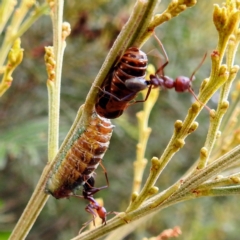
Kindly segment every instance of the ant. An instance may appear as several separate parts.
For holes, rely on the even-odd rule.
[[[169,59],[163,45],[154,32],[153,34],[158,43],[163,51],[166,62],[157,70],[155,74],[150,75],[149,80],[145,80],[146,70],[148,60],[146,54],[136,47],[129,48],[122,57],[117,65],[107,77],[102,86],[99,93],[97,103],[95,104],[95,108],[98,114],[106,118],[116,118],[122,115],[123,111],[130,105],[132,100],[136,97],[137,93],[147,88],[149,88],[144,100],[135,101],[134,103],[141,102],[145,102],[148,98],[152,88],[160,87],[170,89],[175,88],[175,92],[182,92],[189,91],[193,95],[195,99],[203,105],[210,111],[210,109],[199,101],[192,88],[192,82],[194,79],[194,75],[206,59],[207,54],[205,54],[201,62],[193,72],[190,78],[182,76],[177,77],[175,80],[169,77],[164,75],[164,68],[169,64]]]
[[[106,177],[107,181],[107,185],[106,186],[98,187],[94,187],[95,181],[94,177],[92,176],[84,183],[83,187],[82,196],[78,195],[71,195],[77,198],[81,198],[85,199],[89,201],[89,203],[85,208],[86,212],[92,214],[92,219],[83,224],[82,228],[80,229],[79,233],[91,222],[93,222],[94,227],[95,225],[95,219],[98,215],[102,220],[102,224],[106,225],[107,213],[106,209],[102,206],[100,206],[94,198],[93,195],[97,193],[99,191],[108,187],[109,185],[108,179]],[[105,176],[107,176],[106,173]],[[95,211],[96,209],[96,213]]]
[[[199,64],[193,72],[190,77],[180,76],[178,76],[175,80],[169,77],[164,75],[164,68],[168,65],[169,61],[167,54],[161,42],[154,33],[155,38],[158,42],[161,47],[165,57],[166,61],[156,72],[154,75],[150,75],[150,79],[148,82],[151,88],[151,85],[155,88],[159,86],[165,88],[170,89],[174,88],[176,92],[184,92],[189,91],[194,97],[197,101],[199,101],[197,97],[192,88],[192,82],[195,78],[194,76],[195,74],[199,69],[201,67],[207,56],[206,52],[203,58]],[[162,73],[159,75],[157,74]]]
[[[188,91],[193,95],[196,100],[202,104],[210,111],[210,109],[202,103],[199,100],[194,92],[192,88],[192,82],[195,78],[194,76],[195,74],[202,65],[206,58],[207,54],[206,52],[204,56],[200,63],[193,72],[190,77],[191,78],[184,76],[178,76],[175,80],[169,77],[164,74],[164,68],[168,65],[169,61],[168,55],[167,54],[163,45],[154,32],[153,35],[162,49],[166,61],[163,65],[159,67],[155,74],[152,74],[148,77],[151,79],[145,81],[144,83],[139,81],[138,82],[136,78],[126,80],[125,83],[126,87],[132,89],[143,89],[142,85],[144,84],[150,87],[149,88],[149,89],[144,100],[137,101],[134,103],[139,102],[145,102],[148,98],[152,88],[162,87],[163,88],[172,89],[174,88],[176,92],[184,92]]]

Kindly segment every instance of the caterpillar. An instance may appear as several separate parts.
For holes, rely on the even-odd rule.
[[[79,189],[81,185],[84,185],[87,180],[92,177],[94,171],[98,166],[108,148],[110,139],[112,134],[113,126],[110,121],[110,120],[99,116],[96,112],[94,112],[88,125],[84,130],[79,129],[79,133],[75,133],[65,148],[57,154],[53,168],[48,177],[45,188],[45,193],[50,194],[57,199],[62,198],[67,198],[70,196],[75,194],[75,191]]]

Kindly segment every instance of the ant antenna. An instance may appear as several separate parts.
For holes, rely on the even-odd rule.
[[[201,67],[207,56],[207,53],[205,53],[205,54],[201,61],[194,71],[193,72],[189,79],[192,83],[192,81],[193,79],[195,74],[199,69]],[[210,112],[211,110],[208,106],[204,104],[199,100],[191,86],[190,85],[188,90],[200,104],[201,104]]]
[[[206,52],[200,63],[193,72],[191,76],[190,75],[190,80],[192,80],[192,79],[197,71],[198,71],[200,67],[201,67],[207,56],[207,54]]]
[[[168,64],[169,63],[169,59],[166,51],[162,43],[157,36],[154,30],[153,35],[154,37],[158,43],[162,50],[164,55],[164,57],[166,60],[166,62],[162,65],[160,67],[156,72],[155,75],[156,75],[161,71],[162,71],[162,75],[164,75],[163,70]]]

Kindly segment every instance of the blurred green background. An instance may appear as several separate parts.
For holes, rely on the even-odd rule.
[[[27,203],[43,169],[47,161],[47,126],[48,104],[46,84],[47,78],[44,61],[44,46],[52,45],[52,30],[50,17],[46,15],[39,19],[22,38],[22,46],[24,50],[24,60],[14,73],[14,81],[11,87],[1,99],[0,118],[0,240],[7,239]],[[70,22],[72,29],[72,33],[67,39],[67,47],[64,56],[61,95],[60,144],[62,142],[74,119],[79,106],[84,103],[87,93],[111,46],[130,14],[134,1],[127,0],[117,1],[98,0],[92,1],[65,1],[64,20]],[[201,80],[209,76],[210,70],[210,54],[217,44],[217,33],[212,22],[213,3],[221,3],[221,1],[199,1],[196,6],[186,11],[170,21],[165,23],[157,29],[156,33],[164,45],[170,60],[169,64],[165,69],[165,74],[174,78],[179,75],[190,76],[207,51],[208,56],[201,69],[197,72],[193,87],[197,94]],[[177,239],[220,239],[239,239],[239,232],[238,225],[240,221],[238,197],[203,198],[178,204],[161,212],[125,239],[140,239],[157,235],[167,228],[172,228],[177,225],[181,227],[183,234]],[[133,171],[138,134],[136,114],[143,106],[139,103],[129,107],[120,118],[112,121],[115,127],[109,150],[104,158],[104,165],[107,169],[111,187],[98,193],[95,197],[102,197],[108,211],[124,211],[128,204],[132,187]],[[59,240],[68,239],[75,236],[83,224],[91,217],[84,209],[87,203],[78,199],[58,200],[51,197],[47,203],[27,239],[55,239]],[[174,122],[178,119],[183,120],[193,99],[189,93],[179,94],[173,91],[162,90],[152,113],[149,124],[152,129],[146,156],[149,160],[153,156],[160,156],[172,134]],[[209,113],[204,109],[197,120],[200,125],[197,131],[187,138],[185,147],[176,155],[158,180],[157,186],[162,190],[180,178],[189,167],[198,157],[199,149],[204,143],[209,122]],[[153,37],[143,46],[142,50],[147,53],[154,49],[160,49]],[[101,168],[97,172],[96,186],[102,186],[106,184],[105,178]],[[165,0],[159,6],[158,12],[163,11],[169,2]],[[149,57],[156,67],[160,64],[158,59]],[[208,106],[215,107],[217,102],[211,101]],[[145,177],[150,169],[148,164]]]

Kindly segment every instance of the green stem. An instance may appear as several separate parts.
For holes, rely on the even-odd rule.
[[[203,169],[198,171],[194,176],[190,177],[184,181],[180,188],[178,187],[180,182],[182,182],[182,180],[178,183],[176,183],[167,190],[167,192],[161,193],[151,198],[141,205],[138,209],[133,211],[126,214],[124,218],[125,221],[129,221],[131,218],[131,221],[136,219],[136,216],[140,217],[142,214],[146,215],[146,211],[148,215],[154,212],[159,211],[174,204],[184,200],[190,200],[199,196],[195,193],[190,192],[198,187],[202,183],[219,173],[227,169],[231,166],[236,164],[239,160],[240,156],[240,145],[228,153],[221,157],[217,160]],[[225,189],[226,194],[239,194],[239,185],[231,187]],[[210,196],[218,196],[224,194],[224,190],[219,188],[214,188]],[[169,193],[174,193],[170,197],[166,198],[165,196],[169,196]]]
[[[189,192],[190,192],[195,189],[199,186],[204,182],[217,174],[227,169],[238,162],[240,157],[240,146],[237,146],[232,150],[221,157],[212,163],[207,166],[203,169],[197,171],[186,179],[184,181],[180,188],[166,201],[172,201],[172,200],[180,198]],[[156,205],[160,204],[160,202],[156,200],[155,203]]]
[[[30,10],[32,6],[34,3],[33,1],[26,0],[22,0],[19,7],[17,8],[12,17],[9,29],[10,34],[7,36],[11,38],[12,35],[16,35],[15,34],[18,30],[20,25],[21,25],[23,20],[26,16],[29,11],[30,13]]]
[[[7,62],[3,77],[1,82],[0,83],[0,97],[4,94],[11,85],[13,80],[12,74],[13,72],[16,68],[22,61],[23,57],[23,50],[21,47],[21,41],[20,39],[16,39],[16,40],[13,45],[13,46],[9,52],[8,57],[8,62]]]
[[[206,189],[220,187],[224,186],[235,185],[240,183],[240,173],[238,173],[225,177],[220,177],[219,179],[208,181],[207,182],[200,185],[197,189]]]
[[[210,197],[209,196],[213,197],[220,196],[237,195],[239,195],[240,193],[240,185],[238,185],[236,186],[222,187],[209,189],[201,191],[199,196],[200,197],[206,196]]]
[[[63,11],[64,0],[57,0],[54,4],[54,8],[52,12],[53,32],[53,47],[54,55],[56,63],[55,68],[55,78],[52,84],[48,84],[49,100],[49,120],[48,143],[48,161],[52,161],[56,155],[58,151],[59,147],[59,127],[60,95],[61,81],[62,69],[63,55],[66,43],[62,38]]]
[[[24,211],[21,216],[12,232],[10,238],[9,236],[9,240],[14,240],[25,239],[28,234],[41,211],[45,204],[48,199],[49,196],[44,193],[44,186],[46,181],[46,177],[48,173],[49,170],[46,168],[43,172],[37,185]]]
[[[48,8],[48,5],[44,4],[43,5],[37,8],[23,23],[16,32],[17,33],[13,34],[9,39],[9,36],[6,35],[0,50],[1,54],[0,55],[0,67],[3,66],[4,62],[9,51],[14,41],[26,32],[39,17],[45,13]]]
[[[151,132],[151,128],[149,127],[148,126],[148,122],[151,111],[153,107],[157,100],[159,93],[159,89],[154,89],[151,93],[148,98],[147,101],[144,102],[143,106],[143,110],[137,113],[138,122],[139,134],[139,140],[137,145],[136,154],[136,159],[133,164],[134,167],[133,171],[134,173],[133,188],[132,192],[135,193],[140,191],[144,172],[146,165],[148,161],[145,157],[145,153],[147,146],[148,140]],[[145,99],[148,89],[144,90],[146,91],[142,91],[143,99]]]
[[[146,42],[141,41],[141,37],[143,33],[148,32],[148,28],[151,21],[153,17],[153,14],[157,4],[160,4],[161,0],[155,1],[157,0],[151,0],[153,1],[149,1],[149,3],[147,7],[143,17],[142,16],[142,20],[141,24],[139,24],[132,39],[130,46],[140,47]],[[150,37],[151,35],[151,33],[150,33],[146,39]]]
[[[49,146],[48,157],[52,164],[48,164],[44,170],[36,187],[26,207],[12,233],[10,237],[11,240],[25,239],[27,235],[37,218],[45,204],[49,196],[44,193],[45,183],[54,163],[53,160],[58,150],[59,119],[60,99],[60,92],[61,74],[63,53],[65,46],[65,42],[62,38],[62,22],[63,6],[64,0],[59,0],[55,2],[54,17],[54,48],[56,60],[56,64],[55,73],[56,78],[52,86],[49,102],[50,111],[49,116]]]
[[[207,151],[207,155],[200,159],[198,166],[199,169],[204,167],[207,163],[208,160],[210,156],[214,145],[216,141],[218,131],[219,131],[222,120],[227,110],[229,105],[227,101],[230,90],[232,83],[235,78],[238,71],[238,67],[233,67],[233,62],[238,44],[233,44],[230,41],[229,46],[230,50],[227,51],[227,59],[230,59],[226,62],[228,63],[227,67],[229,74],[227,81],[226,81],[221,89],[220,98],[219,97],[218,107],[215,116],[211,118],[210,126],[208,132],[206,140],[204,146],[205,147]],[[218,44],[221,49],[222,55],[226,50],[227,45],[222,45]]]
[[[177,16],[182,12],[188,7],[191,7],[195,5],[197,1],[195,0],[178,0],[174,1],[171,1],[168,7],[164,12],[160,14],[156,14],[153,18],[149,19],[151,20],[148,25],[145,31],[144,28],[140,33],[139,37],[136,42],[137,47],[138,46],[142,46],[152,34],[152,33],[156,27],[167,21],[171,20],[172,18]]]
[[[14,8],[16,4],[17,3],[13,0],[3,0],[0,6],[0,35],[1,35],[3,30],[5,27],[5,26],[13,12]]]
[[[144,201],[146,199],[149,197],[149,190],[153,187],[155,183],[154,180],[157,173],[158,175],[158,171],[157,170],[161,167],[161,163],[157,158],[153,158],[151,161],[152,165],[151,166],[151,170],[149,175],[143,187],[140,195],[135,198],[137,199],[132,200],[132,201],[126,211],[127,212],[131,211],[135,209],[141,205]]]
[[[162,206],[165,208],[174,204],[176,204],[180,202],[198,198],[203,197],[214,197],[223,196],[236,195],[240,195],[240,185],[236,185],[238,186],[221,187],[211,188],[200,190],[197,189],[196,192],[191,192],[187,193],[183,196],[181,198],[177,198],[168,202],[164,203]]]
[[[234,99],[234,100],[231,104],[226,114],[225,115],[221,125],[221,130],[225,135],[225,130],[228,130],[225,128],[227,128],[229,121],[231,117],[237,108],[238,105],[240,101],[240,94],[238,94],[236,99]],[[224,135],[223,138],[224,140]],[[236,90],[237,92],[237,89]]]

